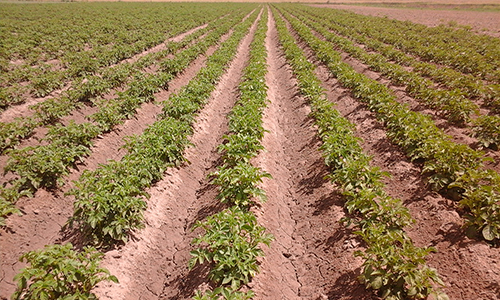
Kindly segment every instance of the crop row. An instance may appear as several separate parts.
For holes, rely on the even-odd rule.
[[[359,33],[395,47],[424,61],[441,64],[452,68],[460,72],[472,75],[493,82],[500,83],[500,73],[498,69],[500,65],[500,42],[495,38],[484,35],[478,35],[468,30],[451,28],[443,26],[431,27],[406,21],[400,21],[392,19],[360,15],[345,11],[329,10],[328,20],[346,28],[352,27]],[[311,9],[318,13],[319,9]]]
[[[85,171],[71,192],[75,197],[75,212],[69,223],[70,227],[78,227],[87,238],[90,243],[105,246],[121,241],[125,243],[131,230],[142,227],[142,212],[145,208],[146,204],[142,197],[147,195],[143,190],[161,178],[165,168],[181,164],[184,160],[183,151],[190,143],[187,137],[192,134],[191,124],[194,120],[196,112],[204,105],[234,54],[239,41],[255,18],[255,11],[250,18],[236,26],[232,35],[207,60],[206,66],[177,94],[171,96],[164,104],[163,111],[158,121],[149,126],[143,135],[129,137],[126,141],[125,149],[129,152],[121,161],[112,161],[93,171]]]
[[[193,46],[178,53],[174,58],[162,62],[163,70],[153,75],[136,75],[133,81],[129,84],[129,88],[119,95],[116,99],[99,101],[95,104],[100,108],[98,112],[88,117],[98,125],[91,123],[76,124],[72,122],[65,126],[59,125],[50,127],[46,139],[49,143],[45,145],[33,146],[20,149],[15,149],[8,151],[9,159],[3,172],[11,172],[19,176],[10,182],[8,187],[0,188],[1,202],[15,203],[20,196],[32,195],[38,188],[45,188],[52,189],[58,187],[63,181],[63,177],[69,174],[71,168],[84,157],[90,154],[90,149],[92,142],[97,136],[113,129],[116,125],[133,116],[137,108],[143,103],[154,100],[154,93],[162,88],[167,90],[168,82],[188,66],[190,62],[203,53],[212,45],[216,44],[222,35],[238,22],[238,17],[216,22],[217,28]],[[9,208],[2,216],[11,212]]]
[[[354,223],[358,229],[355,233],[362,237],[366,244],[366,250],[354,253],[364,259],[361,278],[368,288],[374,289],[383,299],[426,299],[428,295],[433,294],[439,299],[447,299],[447,296],[434,288],[433,283],[443,284],[435,270],[425,265],[425,256],[434,249],[416,247],[404,231],[404,227],[414,222],[407,208],[403,206],[402,201],[391,197],[385,193],[382,178],[386,175],[377,168],[370,166],[371,158],[363,153],[359,138],[354,137],[354,125],[341,116],[326,97],[320,81],[314,73],[315,65],[309,62],[293,37],[289,32],[284,21],[279,16],[274,10],[281,45],[297,79],[300,92],[311,105],[313,116],[323,143],[321,147],[326,164],[330,170],[329,179],[340,189],[346,200],[345,207],[351,216],[343,219],[349,224]]]
[[[461,125],[470,121],[471,114],[477,114],[480,108],[473,102],[465,97],[458,91],[452,91],[436,89],[431,81],[420,76],[396,64],[392,64],[380,54],[369,53],[349,40],[333,33],[324,27],[322,21],[320,24],[319,18],[311,20],[300,15],[298,18],[321,35],[327,40],[338,46],[339,49],[345,52],[367,64],[374,70],[389,78],[393,84],[407,86],[406,90],[409,94],[426,105],[442,113],[451,123],[455,123]]]
[[[424,162],[422,172],[428,178],[428,182],[432,188],[460,201],[460,205],[466,208],[468,212],[466,216],[468,224],[481,231],[484,238],[491,241],[500,238],[500,208],[499,204],[500,194],[500,175],[493,171],[483,169],[484,156],[482,152],[473,150],[465,145],[455,143],[437,127],[429,117],[410,110],[404,105],[398,103],[389,88],[357,72],[350,66],[342,61],[340,53],[336,52],[333,45],[316,37],[309,28],[296,19],[289,17],[288,20],[297,33],[311,48],[319,60],[327,66],[332,75],[336,77],[342,85],[351,90],[352,95],[367,106],[385,125],[387,129],[387,135],[393,142],[401,147],[413,161],[419,160]]]
[[[164,108],[159,120],[150,126],[142,135],[128,137],[126,147],[128,154],[120,161],[112,161],[94,171],[85,172],[77,183],[77,187],[72,192],[76,198],[74,216],[67,222],[70,227],[78,226],[82,234],[86,237],[85,243],[104,247],[127,240],[127,235],[133,230],[143,227],[142,218],[146,203],[142,198],[148,194],[143,190],[161,178],[166,168],[180,164],[184,161],[183,154],[185,148],[190,145],[188,137],[192,132],[192,122],[197,111],[204,105],[224,71],[234,56],[238,45],[257,16],[255,11],[249,18],[235,27],[233,33],[207,60],[206,66],[176,95],[172,95],[164,104]],[[103,255],[87,245],[81,253],[72,249],[72,244],[47,246],[42,250],[29,252],[21,257],[31,264],[15,277],[18,281],[18,289],[14,295],[15,299],[39,299],[42,292],[54,298],[69,297],[73,299],[85,299],[96,298],[91,289],[99,282],[105,280],[117,281],[116,277],[109,275],[108,271],[99,267],[99,262]],[[174,108],[183,107],[182,113]],[[37,274],[47,274],[42,277]]]
[[[179,42],[169,42],[166,46],[165,50],[154,53],[150,53],[142,57],[134,63],[125,63],[109,68],[102,70],[100,74],[92,75],[72,84],[74,85],[59,97],[46,100],[30,107],[35,112],[31,117],[16,118],[12,123],[0,123],[0,150],[4,150],[15,146],[23,139],[29,137],[37,127],[45,125],[52,124],[56,122],[84,103],[91,104],[96,101],[95,99],[108,92],[112,89],[121,86],[135,77],[141,76],[144,69],[156,61],[161,61],[168,55],[174,53],[190,44],[204,34],[216,28],[228,20],[235,17],[236,13],[229,17],[212,22],[204,29],[199,30],[185,38]],[[178,58],[170,63],[180,69],[182,58]]]
[[[331,32],[323,26],[325,22],[320,18],[315,18],[311,20],[303,16],[299,16],[300,19],[320,34],[327,40],[338,46],[341,50],[346,52],[367,64],[376,71],[380,72],[391,80],[394,85],[405,85],[407,93],[427,106],[440,112],[450,122],[460,126],[465,125],[471,121],[471,116],[479,114],[479,106],[464,96],[460,90],[439,90],[434,87],[434,83],[410,71],[399,65],[391,63],[381,55],[377,53],[369,53],[349,40]],[[500,116],[482,116],[474,120],[471,135],[475,137],[486,147],[490,147],[496,150],[500,142],[500,128],[494,126],[500,123]]]
[[[37,97],[44,97],[54,90],[61,87],[72,80],[94,74],[101,68],[112,65],[163,42],[167,38],[210,21],[231,11],[235,7],[225,6],[216,11],[215,6],[199,8],[175,5],[158,5],[147,8],[131,5],[118,7],[112,4],[101,4],[102,12],[98,12],[99,4],[75,5],[63,9],[56,14],[46,5],[36,5],[30,8],[37,17],[36,21],[24,11],[27,7],[3,4],[4,25],[6,29],[0,54],[3,72],[0,76],[0,105],[5,107],[12,103],[23,102],[26,90]],[[83,18],[79,16],[92,14],[93,18]]]
[[[500,117],[496,115],[483,115],[474,119],[470,118],[479,113],[479,106],[467,98],[471,93],[464,93],[462,89],[466,84],[466,92],[472,89],[477,93],[492,100],[500,96],[500,85],[487,85],[479,84],[476,80],[472,81],[469,77],[462,75],[464,79],[453,77],[462,74],[452,70],[446,72],[429,63],[421,62],[407,56],[393,55],[389,58],[397,57],[407,63],[411,62],[414,67],[413,72],[407,70],[402,66],[390,62],[384,55],[376,53],[369,53],[349,40],[333,33],[329,30],[342,31],[343,27],[335,26],[323,17],[307,16],[301,15],[299,18],[339,48],[367,64],[375,71],[380,72],[391,80],[394,85],[406,85],[406,92],[427,106],[440,112],[449,122],[459,125],[469,124],[472,128],[471,135],[476,138],[485,147],[497,149],[500,144],[500,128],[495,125],[500,124]],[[424,75],[432,73],[443,81],[446,77],[447,82],[458,82],[453,90],[444,90],[436,89],[433,82],[416,74],[419,69]],[[350,33],[358,37],[357,40],[365,40],[361,34]],[[399,50],[387,50],[383,53],[393,53]],[[487,105],[495,106],[496,101],[492,101]]]
[[[260,242],[269,246],[272,239],[271,235],[265,233],[265,228],[257,224],[255,214],[248,209],[253,205],[256,198],[265,199],[264,191],[258,187],[264,177],[270,177],[269,174],[254,166],[250,162],[263,148],[261,143],[264,133],[262,122],[262,113],[267,104],[265,77],[267,71],[266,60],[266,51],[264,43],[267,29],[267,10],[264,10],[258,23],[250,49],[250,56],[248,64],[243,73],[242,80],[239,86],[239,99],[229,115],[229,134],[224,137],[224,142],[217,147],[222,154],[222,164],[215,172],[210,175],[213,179],[212,183],[217,186],[219,190],[218,197],[222,203],[229,203],[230,207],[195,224],[193,229],[202,228],[204,233],[192,241],[199,247],[191,252],[192,258],[189,263],[190,268],[207,262],[212,266],[208,276],[217,285],[213,290],[197,291],[194,299],[215,300],[221,298],[226,299],[250,299],[254,296],[251,290],[244,292],[238,290],[244,285],[259,271],[257,258],[264,254],[260,247]]]
[[[464,74],[451,68],[443,66],[439,67],[432,63],[419,60],[412,56],[407,54],[393,46],[382,42],[359,32],[364,25],[361,23],[356,23],[357,27],[346,27],[333,22],[334,18],[331,14],[327,14],[323,11],[304,7],[295,7],[295,9],[300,9],[300,11],[306,13],[316,21],[321,21],[321,23],[338,34],[348,38],[358,43],[365,45],[367,49],[378,52],[388,59],[396,62],[402,65],[412,67],[414,71],[432,79],[434,81],[444,85],[452,89],[460,89],[465,96],[469,98],[482,98],[487,105],[497,105],[494,100],[500,96],[500,84],[487,84],[474,76],[469,74]]]

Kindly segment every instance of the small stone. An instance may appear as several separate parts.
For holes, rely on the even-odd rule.
[[[113,258],[120,258],[122,255],[119,251],[115,250],[108,252],[108,256],[109,255]]]

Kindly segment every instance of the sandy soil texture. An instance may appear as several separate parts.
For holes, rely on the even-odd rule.
[[[377,7],[353,5],[321,4],[313,6],[347,10],[361,14],[377,16],[386,16],[390,18],[404,21],[407,20],[429,26],[436,26],[442,24],[456,23],[467,26],[471,26],[474,31],[478,33],[486,34],[500,38],[500,12],[463,11],[447,10],[413,9]]]

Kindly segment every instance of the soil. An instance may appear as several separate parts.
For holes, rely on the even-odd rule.
[[[337,300],[380,299],[358,282],[362,259],[353,255],[356,250],[363,250],[363,244],[352,231],[339,222],[345,215],[343,199],[335,187],[324,177],[328,173],[318,148],[320,144],[307,102],[299,94],[296,82],[279,46],[274,20],[270,16],[266,41],[268,73],[266,79],[270,103],[264,112],[264,127],[267,131],[262,142],[265,148],[252,163],[273,175],[271,179],[264,179],[262,186],[269,200],[254,209],[259,222],[275,237],[270,247],[262,246],[266,255],[260,259],[260,272],[248,285],[255,293],[254,299],[333,299]],[[196,289],[209,287],[206,265],[188,270],[187,263],[193,246],[189,243],[200,232],[191,230],[193,223],[225,208],[216,198],[217,191],[207,176],[220,164],[220,156],[217,149],[227,131],[227,116],[238,98],[237,88],[248,59],[248,48],[256,27],[255,22],[250,33],[240,44],[237,55],[206,105],[197,116],[191,141],[195,145],[186,151],[185,156],[190,163],[166,171],[164,178],[147,191],[151,195],[145,215],[145,228],[136,232],[133,239],[121,247],[107,252],[102,264],[118,277],[120,284],[102,283],[94,290],[101,299],[190,299]],[[306,46],[302,45],[312,62],[317,65],[316,74],[323,84],[329,100],[335,103],[341,114],[356,125],[356,135],[363,139],[362,146],[366,153],[373,156],[372,164],[391,174],[385,181],[389,195],[402,199],[417,222],[406,230],[417,246],[433,246],[438,251],[427,256],[428,265],[437,269],[445,283],[444,290],[452,300],[500,299],[500,252],[483,241],[467,237],[463,228],[464,220],[456,204],[429,189],[421,172],[421,166],[408,160],[402,151],[387,139],[385,128],[365,106],[354,99],[313,56]],[[91,155],[66,180],[65,187],[54,191],[39,190],[32,199],[21,199],[17,205],[23,212],[23,216],[9,216],[7,228],[0,229],[0,299],[7,299],[15,288],[12,278],[24,265],[16,260],[25,252],[64,240],[60,229],[72,213],[72,197],[63,195],[86,168],[91,170],[110,159],[119,159],[125,154],[120,148],[123,136],[142,132],[162,109],[159,104],[149,103],[142,106],[135,117],[95,142]],[[157,101],[165,100],[189,81],[204,64],[205,57],[200,57],[183,73],[171,82],[168,90],[155,95]],[[380,80],[380,76],[345,56],[359,71]],[[88,112],[82,111],[71,116],[76,120],[83,119]],[[212,47],[209,54],[216,50]]]
[[[324,178],[328,173],[318,149],[320,145],[312,119],[308,116],[310,109],[305,100],[299,96],[295,81],[278,46],[277,35],[273,20],[270,19],[266,46],[268,53],[269,72],[266,81],[269,87],[268,96],[271,102],[265,112],[264,127],[269,131],[262,141],[266,150],[258,157],[259,165],[271,174],[273,178],[265,181],[263,187],[266,191],[269,200],[256,210],[260,222],[274,235],[275,239],[270,248],[264,248],[265,254],[261,266],[262,272],[255,277],[251,285],[256,294],[255,299],[373,299],[371,293],[366,291],[356,280],[361,263],[360,259],[353,256],[353,252],[359,249],[359,243],[351,232],[340,224],[339,220],[344,216],[342,199],[328,181]]]
[[[419,9],[390,8],[386,7],[378,7],[354,5],[324,4],[312,5],[314,6],[348,10],[360,14],[378,16],[386,16],[389,18],[403,21],[407,20],[429,26],[437,26],[443,24],[458,24],[466,26],[471,26],[474,31],[481,34],[487,34],[496,37],[500,37],[500,12],[465,11],[445,10]]]

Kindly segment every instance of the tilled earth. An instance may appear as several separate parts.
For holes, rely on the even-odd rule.
[[[429,26],[436,26],[442,24],[458,24],[472,27],[475,32],[483,34],[487,34],[496,37],[500,37],[500,12],[476,11],[471,11],[438,9],[434,10],[430,9],[420,9],[416,8],[412,9],[400,8],[376,7],[353,5],[323,4],[313,6],[349,10],[359,14],[378,16],[386,16],[389,18],[403,21],[408,20],[412,22],[423,24]]]

